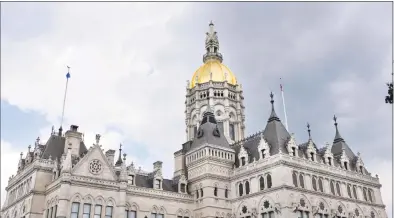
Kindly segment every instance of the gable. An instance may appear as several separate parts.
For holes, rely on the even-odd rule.
[[[101,179],[115,181],[116,177],[114,172],[108,162],[107,159],[100,148],[101,147],[93,146],[93,148],[89,150],[87,154],[79,162],[73,169],[72,174],[75,175],[84,176],[88,175],[90,177],[94,177],[98,179]]]

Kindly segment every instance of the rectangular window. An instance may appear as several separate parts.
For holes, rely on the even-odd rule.
[[[160,189],[161,187],[161,183],[160,185],[161,180],[160,179],[156,179],[155,181],[155,185],[156,189]]]
[[[58,217],[57,216],[57,207],[59,206],[55,205],[54,209],[54,213],[52,214],[54,214],[54,218]]]
[[[183,193],[187,192],[186,191],[186,185],[182,183],[180,186],[182,194]]]
[[[52,218],[53,216],[53,206],[52,208],[51,206],[50,210],[49,214],[50,212],[50,217]]]
[[[78,218],[80,203],[76,202],[74,202],[72,203],[71,214],[71,218]]]
[[[136,211],[131,210],[127,211],[129,210],[126,210],[126,218],[136,218]]]
[[[164,215],[162,214],[151,213],[151,218],[164,218]]]
[[[84,204],[83,207],[83,218],[90,218],[91,208],[91,204]]]
[[[195,138],[197,134],[197,126],[196,124],[193,128],[193,138]]]
[[[156,218],[156,213],[151,213],[151,218]]]
[[[129,175],[128,178],[128,182],[130,185],[134,185],[134,175]]]
[[[113,211],[113,207],[111,206],[107,206],[106,209],[105,214],[105,218],[112,218]]]
[[[101,218],[101,214],[102,206],[100,205],[95,205],[94,214],[94,218]]]

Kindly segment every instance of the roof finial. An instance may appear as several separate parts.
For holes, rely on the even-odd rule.
[[[206,33],[205,46],[206,53],[204,54],[203,58],[203,62],[205,63],[209,60],[216,60],[220,62],[224,61],[223,60],[221,53],[219,51],[219,42],[218,38],[217,33],[214,29],[214,25],[212,21],[211,21],[209,25],[209,32]]]
[[[125,153],[123,153],[123,160],[125,163],[126,159],[127,154]]]
[[[270,94],[271,101],[270,101],[273,107],[274,103],[274,99],[273,98],[274,96],[272,92]]]
[[[63,131],[62,126],[60,126],[58,134],[58,136],[62,136],[62,129]]]
[[[28,155],[29,155],[31,147],[31,145],[29,145],[28,148],[28,153],[29,151]]]
[[[20,159],[22,159],[23,153],[22,151],[20,154]]]
[[[310,124],[308,123],[307,122],[307,126],[309,138],[311,141],[311,135]]]
[[[54,130],[54,124],[53,126],[52,124],[51,135],[53,135],[55,131]]]
[[[96,139],[95,137],[96,141],[96,145],[99,145],[100,140],[101,136],[100,134],[96,134]]]
[[[117,166],[122,164],[122,157],[121,159],[122,153],[122,144],[120,144],[119,151],[119,155],[118,159],[116,163],[116,167]]]
[[[334,123],[336,130],[336,134],[334,139],[334,143],[338,142],[343,141],[343,139],[339,132],[338,127],[337,118],[334,114],[333,121],[334,119]]]
[[[335,114],[333,118],[335,127],[337,128],[337,124],[338,126],[337,122],[337,118]]]
[[[280,121],[280,120],[276,114],[274,107],[274,95],[271,91],[270,94],[271,101],[270,101],[272,106],[270,107],[272,107],[271,114],[268,121],[269,122],[276,120],[276,121]]]

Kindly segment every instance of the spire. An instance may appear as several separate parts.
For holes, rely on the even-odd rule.
[[[334,114],[333,121],[334,119],[334,123],[336,130],[336,134],[334,139],[334,143],[341,142],[339,141],[344,141],[344,140],[340,134],[338,128],[337,118]]]
[[[115,166],[119,166],[122,165],[123,161],[122,163],[122,156],[121,158],[122,154],[122,148],[121,150],[122,144],[120,144],[119,152],[119,156],[117,161],[115,165]]]
[[[269,122],[276,120],[276,121],[280,121],[280,120],[277,115],[274,108],[274,102],[273,98],[274,96],[272,92],[270,94],[271,102],[270,100],[272,107],[271,114],[268,121]]]
[[[307,129],[309,137],[309,140],[313,139],[311,137],[311,135],[310,125],[308,122],[307,125]]]
[[[206,33],[206,37],[205,44],[206,54],[204,54],[203,58],[203,62],[205,63],[209,60],[217,60],[221,62],[223,61],[222,55],[219,51],[219,41],[217,36],[217,32],[214,29],[214,25],[212,21],[211,21],[209,25],[209,32]]]

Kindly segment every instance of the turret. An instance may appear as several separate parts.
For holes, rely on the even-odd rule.
[[[64,153],[67,153],[68,148],[70,147],[71,149],[71,154],[75,156],[79,156],[80,151],[80,147],[82,140],[82,133],[78,132],[78,126],[74,125],[71,125],[69,130],[65,132],[65,148]]]

